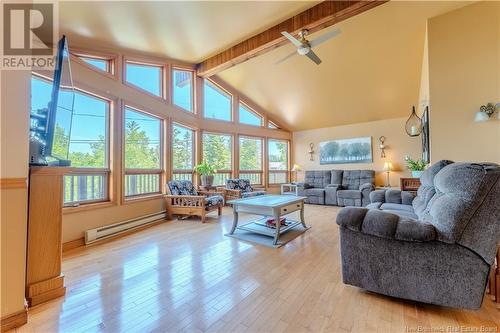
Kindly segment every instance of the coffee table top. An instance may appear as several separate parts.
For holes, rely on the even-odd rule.
[[[307,197],[284,195],[263,195],[247,198],[245,198],[228,201],[229,204],[238,205],[257,206],[266,207],[270,207],[275,208],[285,206],[294,203],[303,201]]]

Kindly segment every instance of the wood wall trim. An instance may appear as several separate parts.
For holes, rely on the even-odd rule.
[[[20,189],[27,188],[27,178],[25,177],[23,178],[0,178],[0,189]]]
[[[1,318],[1,332],[5,332],[12,329],[19,327],[27,323],[27,310],[25,307],[25,309],[10,315]]]
[[[246,61],[257,56],[288,43],[287,39],[281,35],[282,30],[293,34],[303,29],[308,29],[310,34],[367,11],[388,1],[369,0],[367,1],[324,1],[268,29],[245,40],[205,60],[198,64],[197,75],[204,77],[209,77],[235,65]]]
[[[70,241],[66,242],[62,244],[62,251],[64,252],[77,248],[84,246],[85,246],[85,242],[84,237],[83,237]]]

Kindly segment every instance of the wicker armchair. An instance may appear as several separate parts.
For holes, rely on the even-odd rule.
[[[217,209],[220,217],[222,208],[224,205],[224,197],[222,192],[211,192],[197,191],[191,181],[182,181],[172,180],[167,183],[167,195],[165,196],[167,208],[167,218],[171,220],[173,215],[201,216],[201,222],[204,223],[206,219],[206,214]]]
[[[225,199],[227,201],[235,199],[244,198],[261,195],[265,195],[266,193],[264,188],[251,187],[250,180],[246,179],[228,179],[226,182],[226,187],[218,187],[218,190],[224,191]]]

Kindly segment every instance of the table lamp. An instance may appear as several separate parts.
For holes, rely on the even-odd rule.
[[[384,163],[383,170],[387,172],[387,182],[386,187],[390,187],[390,172],[392,169],[392,163],[389,161],[388,161]]]
[[[301,165],[295,164],[294,163],[291,171],[295,173],[295,181],[297,181],[297,172],[301,171],[302,170],[300,166]]]

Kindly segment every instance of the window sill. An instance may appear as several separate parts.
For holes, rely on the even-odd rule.
[[[62,208],[63,215],[68,214],[76,213],[84,211],[94,210],[106,208],[114,206],[116,206],[116,203],[112,201],[101,201],[103,202],[98,202],[85,204],[81,204],[80,206],[71,207],[73,206],[63,207],[63,210]]]
[[[123,201],[123,204],[132,204],[138,202],[160,199],[164,197],[164,194],[162,193],[154,193],[152,194],[148,194],[133,196],[129,197],[125,197]]]

